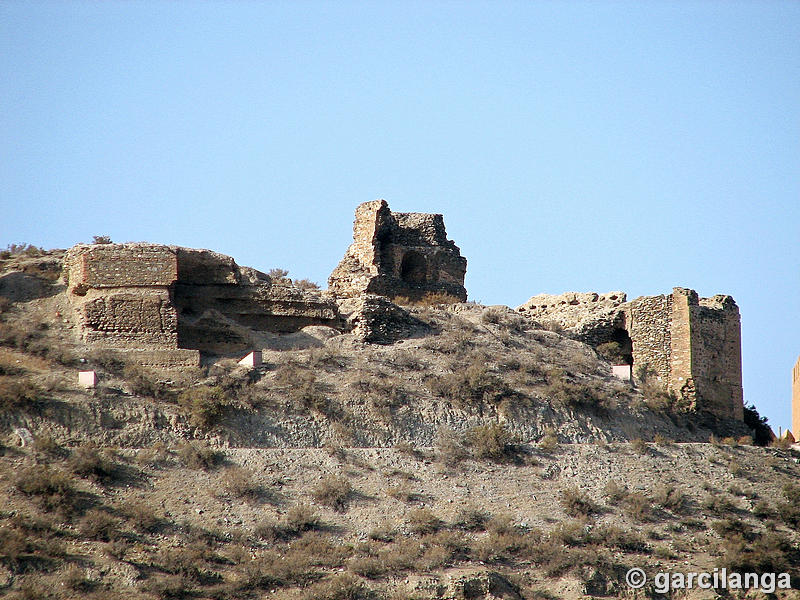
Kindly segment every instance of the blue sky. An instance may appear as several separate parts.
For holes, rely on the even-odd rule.
[[[0,2],[0,247],[19,241],[60,248],[106,233],[117,241],[149,241],[215,249],[263,271],[279,266],[323,284],[350,242],[353,210],[361,202],[384,197],[394,210],[444,213],[448,232],[468,259],[467,287],[471,300],[515,306],[540,292],[624,290],[630,297],[668,293],[673,286],[692,287],[702,295],[732,294],[742,313],[745,399],[769,417],[774,428],[789,425],[790,370],[800,351],[798,224],[800,213],[800,2],[19,2]]]

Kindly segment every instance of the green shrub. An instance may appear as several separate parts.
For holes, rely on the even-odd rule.
[[[183,391],[178,398],[178,404],[190,413],[190,425],[206,430],[217,424],[222,417],[226,408],[229,404],[229,400],[222,389],[217,386],[196,386]]]

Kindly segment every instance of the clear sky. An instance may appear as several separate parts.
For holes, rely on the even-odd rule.
[[[790,370],[800,351],[798,228],[800,213],[800,2],[755,2],[72,2],[1,2],[0,20],[0,248],[13,241],[60,248],[106,233],[115,241],[145,241],[211,248],[264,271],[279,266],[323,284],[350,242],[354,206],[361,202],[384,197],[395,211],[443,212],[449,234],[469,261],[466,284],[471,300],[515,306],[540,292],[623,290],[631,297],[669,293],[673,286],[692,287],[702,295],[733,294],[742,313],[745,398],[777,426],[789,426]]]

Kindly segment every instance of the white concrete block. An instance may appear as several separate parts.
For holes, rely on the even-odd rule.
[[[631,365],[613,365],[612,368],[612,375],[617,378],[626,381],[632,381],[632,369]]]
[[[262,365],[262,351],[254,351],[250,353],[238,362],[238,364],[250,367],[256,367]]]
[[[92,388],[96,387],[98,379],[95,371],[80,371],[78,375],[78,383],[82,386],[88,388]]]

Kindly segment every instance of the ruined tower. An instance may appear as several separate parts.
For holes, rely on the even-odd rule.
[[[730,295],[716,295],[710,298],[700,298],[695,291],[676,286],[671,294],[640,297],[626,303],[625,293],[615,292],[601,295],[594,293],[568,293],[556,296],[536,295],[516,310],[541,323],[554,322],[577,338],[594,346],[615,341],[620,345],[622,362],[632,366],[634,374],[647,372],[691,409],[710,413],[722,418],[743,419],[740,317],[738,307]]]
[[[467,297],[464,281],[467,262],[456,245],[447,238],[442,215],[419,213],[392,213],[384,199],[359,204],[355,214],[353,241],[342,260],[329,277],[329,290],[338,297],[351,297],[366,293],[417,300],[429,294],[444,294],[464,302]]]

